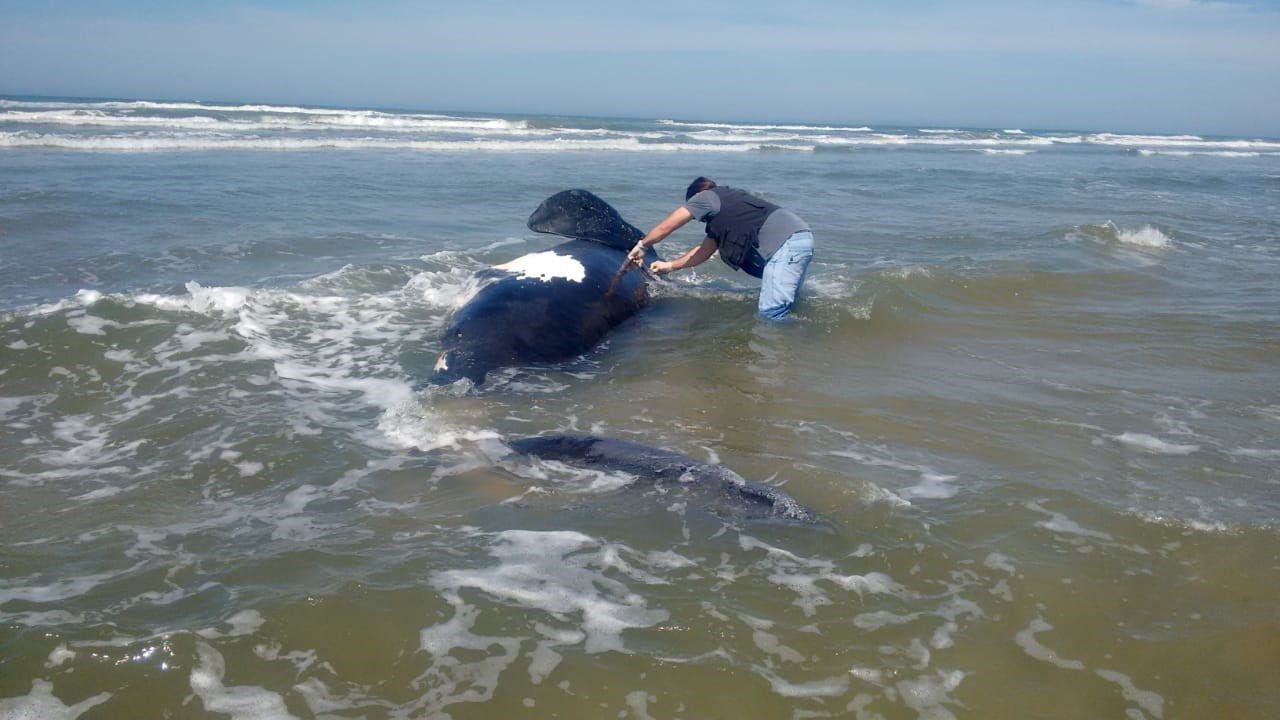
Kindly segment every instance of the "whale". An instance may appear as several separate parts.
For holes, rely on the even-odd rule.
[[[565,242],[477,272],[474,279],[478,290],[448,318],[440,337],[442,348],[428,382],[446,385],[466,378],[479,387],[491,371],[504,367],[554,363],[579,356],[596,346],[613,328],[626,321],[649,302],[647,273],[621,270],[629,250],[646,234],[628,222],[608,203],[587,190],[573,189],[556,193],[542,202],[527,219],[529,230],[570,238]],[[645,266],[659,258],[651,247],[646,251]]]
[[[807,524],[818,523],[818,515],[777,487],[751,482],[723,465],[705,463],[673,451],[624,440],[595,435],[553,434],[508,440],[506,445],[519,454],[563,462],[573,466],[628,473],[656,484],[688,489],[705,497],[712,507],[733,515],[754,519],[770,519]]]

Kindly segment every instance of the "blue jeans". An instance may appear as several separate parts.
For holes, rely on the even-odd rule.
[[[793,234],[768,260],[764,269],[758,304],[758,314],[766,320],[782,320],[786,318],[796,299],[814,252],[814,238],[810,231],[802,231]]]

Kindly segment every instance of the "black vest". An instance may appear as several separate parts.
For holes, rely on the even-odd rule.
[[[741,269],[756,277],[762,277],[765,261],[759,252],[759,232],[769,214],[780,207],[732,187],[718,186],[710,189],[720,198],[721,210],[706,222],[706,235],[716,242],[721,259],[735,270]]]

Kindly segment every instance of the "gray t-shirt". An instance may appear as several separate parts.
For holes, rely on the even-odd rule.
[[[785,208],[779,208],[767,216],[759,232],[759,254],[767,260],[793,233],[810,230],[809,226],[795,213]],[[720,212],[721,204],[719,196],[711,190],[705,190],[695,194],[684,203],[684,207],[689,210],[695,220],[705,222]]]

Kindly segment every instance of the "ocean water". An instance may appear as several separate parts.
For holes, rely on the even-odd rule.
[[[1024,129],[896,128],[475,115],[256,105],[5,98],[0,111],[0,718],[233,717],[887,718],[1269,718],[1280,712],[1280,140]],[[523,224],[540,200],[567,187],[592,189],[642,229],[665,217],[700,173],[794,208],[813,225],[819,249],[794,323],[770,326],[754,319],[756,282],[714,261],[654,286],[654,303],[586,355],[557,365],[504,369],[483,386],[426,387],[442,326],[478,269],[556,244]],[[598,433],[676,450],[783,488],[824,517],[817,528],[721,516],[676,487],[509,454],[504,439],[563,431]],[[658,247],[673,256],[701,239],[688,227]]]

